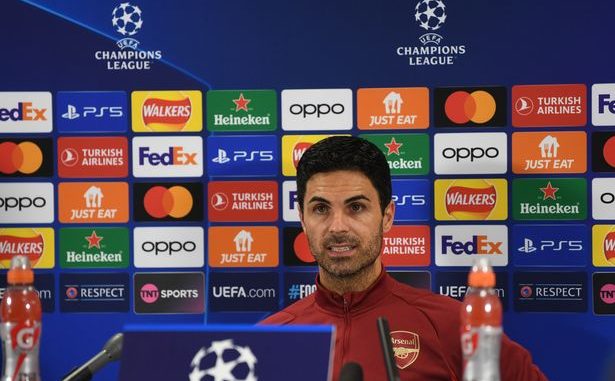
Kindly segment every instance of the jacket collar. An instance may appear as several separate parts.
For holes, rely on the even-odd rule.
[[[372,285],[365,290],[360,292],[350,292],[340,295],[327,289],[322,285],[318,275],[316,279],[317,289],[315,293],[315,299],[317,304],[322,308],[330,312],[339,314],[346,312],[357,312],[373,306],[389,294],[392,289],[395,282],[387,273],[383,267],[379,276]]]

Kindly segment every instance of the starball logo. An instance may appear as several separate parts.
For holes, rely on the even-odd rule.
[[[116,5],[111,12],[111,18],[110,22],[113,29],[120,37],[116,44],[119,50],[99,50],[94,53],[94,58],[98,61],[104,62],[107,70],[116,70],[121,71],[125,70],[134,71],[150,70],[154,61],[162,59],[162,52],[159,50],[144,50],[139,47],[140,42],[134,37],[143,27],[145,23],[142,9],[137,5],[127,2]]]
[[[467,48],[465,44],[459,44],[449,45],[443,42],[445,39],[443,35],[435,32],[440,30],[445,24],[447,19],[447,8],[443,0],[420,0],[416,4],[411,14],[416,26],[425,32],[418,37],[421,46],[398,46],[395,51],[398,57],[408,57],[408,64],[411,66],[431,66],[452,65],[462,56],[467,53]]]

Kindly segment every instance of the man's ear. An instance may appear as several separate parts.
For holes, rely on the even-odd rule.
[[[383,232],[388,232],[391,228],[393,224],[395,211],[395,203],[391,200],[384,210],[383,217],[382,226],[383,224]]]

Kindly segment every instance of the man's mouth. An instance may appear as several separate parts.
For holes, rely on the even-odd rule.
[[[351,256],[354,252],[354,250],[356,246],[347,244],[336,244],[338,245],[333,245],[327,246],[327,250],[329,251],[330,255],[337,257]]]

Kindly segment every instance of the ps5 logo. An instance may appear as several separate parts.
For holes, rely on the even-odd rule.
[[[540,240],[538,247],[534,246],[534,241],[528,238],[524,238],[524,245],[518,248],[518,251],[525,253],[530,253],[534,252],[538,250],[542,251],[549,250],[553,252],[567,251],[571,252],[576,251],[583,251],[583,241],[579,240]]]
[[[212,159],[212,162],[219,164],[225,164],[231,162],[236,162],[240,161],[251,162],[256,161],[265,162],[269,162],[274,160],[274,156],[273,151],[246,151],[240,150],[234,151],[230,158],[226,150],[222,149],[218,149],[217,152],[218,152],[217,156]]]
[[[123,108],[120,106],[104,106],[100,107],[92,106],[84,106],[81,113],[78,112],[76,106],[69,104],[67,106],[67,112],[62,114],[62,118],[72,120],[82,117],[85,118],[89,117],[98,118],[110,117],[111,118],[119,118],[124,116]]]
[[[392,195],[392,199],[394,203],[398,206],[410,205],[415,206],[421,206],[426,204],[425,195],[419,194],[415,194],[411,195],[407,194],[400,197],[400,196],[396,195]]]

